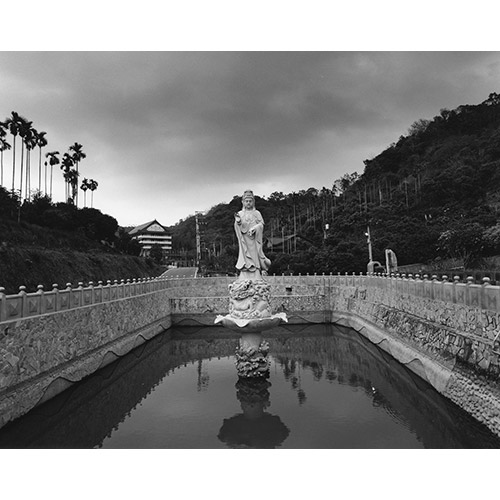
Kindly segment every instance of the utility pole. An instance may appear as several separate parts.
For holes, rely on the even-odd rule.
[[[201,245],[200,228],[199,217],[202,212],[195,212],[196,230],[196,266],[199,267],[201,258]]]
[[[295,199],[294,201],[293,209],[294,215],[294,251],[295,253],[297,249],[296,247],[297,237],[296,218]]]

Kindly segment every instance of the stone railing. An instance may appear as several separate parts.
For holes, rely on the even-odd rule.
[[[0,323],[35,316],[63,311],[111,301],[123,298],[136,296],[167,288],[169,284],[167,280],[161,280],[153,278],[138,278],[140,279],[113,281],[108,280],[105,284],[100,280],[95,286],[91,281],[85,288],[81,282],[74,288],[71,283],[67,283],[65,288],[60,289],[56,283],[51,290],[45,291],[41,284],[36,292],[26,292],[26,286],[19,286],[19,294],[5,295],[4,288],[0,287]]]
[[[75,288],[70,282],[62,289],[56,283],[51,290],[44,290],[40,284],[36,292],[26,292],[26,286],[20,286],[17,294],[5,295],[4,288],[0,287],[0,323],[38,315],[52,313],[167,289],[172,289],[173,296],[180,296],[226,297],[228,285],[234,281],[235,277],[193,278],[145,278],[121,280],[94,283],[90,282],[85,286],[80,282]],[[472,276],[462,283],[456,275],[452,281],[445,275],[438,279],[436,275],[428,276],[397,274],[389,275],[377,274],[356,274],[332,275],[274,275],[267,278],[271,285],[273,295],[325,295],[327,286],[331,284],[349,286],[359,285],[384,288],[398,294],[406,294],[433,300],[443,301],[486,310],[500,311],[500,286],[490,285],[490,278],[484,277],[482,285],[474,283]]]
[[[332,284],[351,286],[361,285],[370,287],[374,286],[392,291],[395,295],[404,294],[439,301],[447,302],[492,311],[500,311],[500,286],[490,285],[489,277],[484,277],[481,284],[475,284],[473,277],[468,277],[464,283],[456,275],[452,280],[445,275],[438,279],[436,275],[430,276],[395,274],[390,276],[383,274],[359,275],[336,275],[332,277]]]

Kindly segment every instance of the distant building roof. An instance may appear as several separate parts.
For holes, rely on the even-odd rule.
[[[135,227],[131,229],[128,233],[128,234],[132,236],[146,231],[151,232],[167,232],[166,228],[159,223],[155,218],[153,221],[150,221],[143,224]],[[154,226],[152,227],[150,228],[150,226]],[[155,226],[159,226],[158,228]],[[148,230],[149,227],[150,229]]]

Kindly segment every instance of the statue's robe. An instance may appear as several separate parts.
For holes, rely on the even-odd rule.
[[[238,270],[246,270],[252,272],[256,270],[267,271],[270,265],[270,260],[264,255],[263,248],[263,230],[264,224],[263,217],[257,209],[251,210],[240,210],[238,213],[242,222],[239,224],[235,221],[234,227],[238,239],[239,247],[239,254],[236,266]],[[251,236],[248,231],[255,226],[255,233]]]

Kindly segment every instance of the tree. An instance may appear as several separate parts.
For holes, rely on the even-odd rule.
[[[431,120],[423,119],[418,119],[409,127],[408,131],[408,135],[411,136],[415,136],[420,134],[424,132],[428,127],[431,122]]]
[[[86,158],[86,154],[82,152],[82,145],[76,142],[71,146],[70,145],[69,150],[74,152],[73,153],[72,158],[76,167],[77,177],[79,176],[79,163],[81,160]],[[76,192],[76,205],[78,208],[78,192]]]
[[[30,127],[30,128],[25,139],[26,149],[26,177],[25,198],[29,199],[31,191],[31,151],[36,147],[37,143],[37,136],[38,132],[34,128]]]
[[[156,244],[153,244],[149,253],[149,257],[157,264],[161,264],[163,260],[163,251],[160,245]]]
[[[89,188],[89,183],[87,179],[85,178],[84,178],[81,184],[80,189],[84,191],[84,207],[86,207],[86,192]]]
[[[65,202],[67,202],[70,198],[69,182],[72,174],[69,174],[74,164],[73,157],[66,152],[63,156],[60,167],[63,172],[63,176],[65,180]]]
[[[12,158],[13,156],[12,186],[11,191],[14,195],[15,187],[15,167],[16,145],[16,138],[19,133],[20,123],[21,118],[18,113],[12,111],[11,116],[6,119],[3,126],[7,126],[13,138],[13,145],[12,149],[13,153]]]
[[[496,255],[500,254],[500,223],[490,227],[485,230],[483,234],[483,237],[485,244],[491,255]]]
[[[20,190],[19,188],[20,195],[20,199],[22,202],[23,184],[24,155],[25,147],[31,138],[32,130],[32,122],[20,116],[19,117],[18,122],[19,126],[18,129],[18,133],[21,138],[21,160],[20,164],[21,168],[20,175]]]
[[[98,186],[98,182],[92,179],[89,179],[88,184],[89,188],[91,192],[91,207],[93,207],[93,194],[95,190],[96,190]]]
[[[60,163],[60,159],[58,158],[59,152],[57,151],[52,151],[54,152],[49,152],[44,156],[49,159],[49,163],[51,168],[50,175],[50,197],[52,200],[52,188],[53,170],[53,166],[58,164]],[[45,162],[45,167],[47,166],[47,162]],[[45,191],[47,190],[47,186],[45,186]]]
[[[39,183],[38,190],[41,191],[41,170],[42,148],[46,146],[48,143],[45,137],[46,133],[45,131],[41,131],[36,134],[36,145],[38,146],[39,150]],[[46,170],[45,173],[45,194],[47,191],[47,187]]]
[[[454,229],[449,229],[441,233],[438,240],[438,249],[447,256],[462,260],[464,268],[468,269],[481,254],[485,243],[483,234],[484,232],[483,228],[478,222],[461,225]]]
[[[7,191],[4,187],[0,186],[0,215],[13,219],[15,218],[19,208],[19,200],[16,194],[12,194]]]
[[[4,178],[4,168],[3,155],[4,151],[9,150],[11,147],[9,143],[2,137],[0,137],[0,163],[1,167],[0,176],[0,186],[4,186],[3,176]],[[0,127],[0,131],[2,130]]]
[[[78,186],[78,179],[79,173],[75,170],[77,169],[71,169],[64,173],[64,175],[66,180],[68,184],[68,189],[70,186],[71,190],[70,197],[67,198],[72,200],[71,201],[71,202],[76,205],[75,202],[77,196]]]

